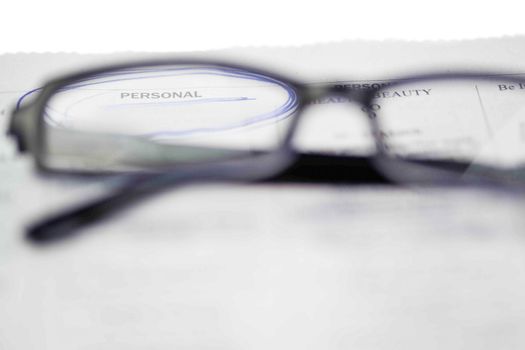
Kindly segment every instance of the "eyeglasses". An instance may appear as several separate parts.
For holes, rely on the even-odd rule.
[[[522,185],[525,181],[525,78],[518,74],[458,73],[430,74],[385,81],[307,84],[254,68],[209,61],[164,61],[116,66],[84,72],[53,81],[21,97],[11,119],[9,133],[16,138],[20,151],[32,153],[38,170],[43,172],[77,174],[120,174],[126,176],[125,184],[106,196],[42,220],[28,229],[28,237],[35,241],[46,242],[70,235],[80,229],[169,186],[206,181],[256,181],[277,178],[288,170],[309,167],[311,173],[321,173],[328,168],[339,179],[382,174],[388,179],[402,183],[495,183],[507,185]],[[306,111],[314,105],[332,103],[357,107],[366,122],[366,136],[371,142],[366,154],[356,155],[356,149],[342,149],[338,156],[304,154],[297,151],[294,141]],[[340,127],[343,141],[362,135]]]

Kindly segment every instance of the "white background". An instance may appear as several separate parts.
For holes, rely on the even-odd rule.
[[[0,22],[0,52],[35,51],[70,51],[99,53],[128,50],[137,51],[185,51],[215,49],[235,46],[296,45],[352,39],[387,39],[391,38],[412,40],[437,39],[460,39],[525,34],[521,1],[473,1],[443,0],[430,2],[421,0],[303,1],[266,0],[257,2],[236,0],[194,0],[170,1],[152,0],[130,1],[111,1],[107,0],[75,1],[48,0],[44,1],[16,1],[4,2]]]

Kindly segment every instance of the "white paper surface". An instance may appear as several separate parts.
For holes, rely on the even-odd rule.
[[[15,156],[11,144],[2,139],[0,163],[0,349],[121,349],[138,348],[169,349],[288,349],[292,348],[313,349],[443,349],[521,349],[525,344],[525,303],[520,298],[524,287],[525,253],[522,235],[525,224],[523,199],[513,194],[471,189],[408,189],[388,187],[314,186],[299,185],[201,186],[170,191],[117,216],[114,220],[88,229],[77,239],[44,249],[34,248],[22,240],[22,226],[49,210],[61,208],[83,196],[94,196],[104,190],[99,184],[70,180],[36,177],[29,159]],[[227,59],[260,66],[312,83],[395,77],[403,73],[450,67],[486,68],[514,73],[525,72],[525,39],[512,39],[424,43],[394,42],[352,42],[293,48],[245,48],[193,55]],[[19,96],[57,74],[114,61],[143,58],[146,54],[88,55],[62,54],[18,54],[0,56],[0,93],[3,123],[8,109]]]

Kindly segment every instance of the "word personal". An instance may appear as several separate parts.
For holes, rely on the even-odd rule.
[[[128,100],[130,99],[135,100],[162,100],[185,99],[197,98],[204,97],[197,91],[175,91],[153,92],[120,92],[120,98]]]

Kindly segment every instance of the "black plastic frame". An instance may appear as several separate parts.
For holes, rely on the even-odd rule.
[[[501,81],[502,77],[509,82],[525,84],[525,80],[514,76],[493,72],[454,72],[426,74],[396,79],[384,79],[389,82],[388,86],[366,89],[353,89],[349,87],[336,87],[332,85],[312,86],[278,74],[252,67],[213,60],[171,60],[167,59],[108,66],[103,68],[89,70],[54,80],[43,87],[36,99],[14,111],[8,132],[17,139],[20,151],[29,151],[34,155],[36,167],[39,172],[56,174],[64,172],[48,167],[45,161],[46,138],[43,114],[44,108],[51,97],[62,87],[100,74],[139,67],[160,67],[178,65],[205,65],[223,68],[231,68],[256,73],[279,81],[293,88],[298,97],[298,105],[282,145],[277,151],[250,158],[200,164],[178,166],[173,170],[144,174],[124,173],[128,178],[125,185],[104,197],[43,220],[28,229],[29,238],[38,241],[48,241],[68,235],[77,229],[107,216],[120,209],[169,186],[187,183],[207,181],[252,181],[276,178],[287,169],[295,168],[302,158],[292,147],[293,138],[301,119],[302,112],[312,101],[329,96],[342,96],[357,104],[364,112],[377,148],[377,154],[371,158],[349,157],[359,161],[342,161],[339,157],[309,157],[311,170],[313,158],[318,160],[320,166],[330,166],[330,162],[340,162],[336,164],[358,164],[357,168],[362,167],[362,174],[372,174],[377,170],[388,178],[402,182],[418,182],[422,177],[434,183],[461,183],[466,179],[456,170],[466,168],[469,164],[460,164],[456,162],[414,161],[396,158],[389,154],[380,135],[381,127],[379,119],[374,117],[369,107],[376,102],[375,96],[383,90],[395,88],[407,83],[414,83],[426,81],[471,79],[482,80]],[[473,182],[505,178],[492,169],[484,169],[478,173],[471,173],[467,180]],[[104,172],[89,172],[90,175],[104,175]],[[403,177],[397,176],[401,168],[404,173]],[[88,174],[84,172],[74,172],[78,174]]]

